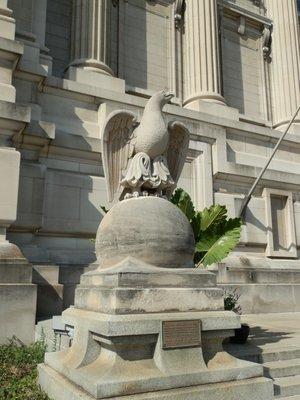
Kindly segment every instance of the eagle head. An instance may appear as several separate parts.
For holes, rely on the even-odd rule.
[[[151,100],[150,98],[151,103],[158,104],[161,109],[162,109],[164,105],[170,102],[170,100],[175,96],[168,91],[162,90],[152,96]]]

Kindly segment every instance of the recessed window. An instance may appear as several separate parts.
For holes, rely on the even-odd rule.
[[[288,243],[287,242],[287,196],[281,196],[271,195],[271,205],[272,223],[273,239],[273,243],[274,251],[287,250]]]
[[[267,223],[267,244],[266,255],[270,257],[289,257],[293,258],[297,256],[296,238],[294,218],[294,211],[292,193],[273,189],[264,189],[264,196],[266,201]]]

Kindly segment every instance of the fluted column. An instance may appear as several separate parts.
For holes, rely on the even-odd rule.
[[[72,61],[70,66],[74,66],[108,75],[113,75],[110,65],[110,36],[111,14],[111,0],[73,0],[73,14],[72,37],[71,51]]]
[[[221,94],[219,55],[218,25],[217,8],[216,0],[188,0],[186,3],[185,28],[185,90],[184,107],[198,110],[199,106],[199,100],[204,100],[224,104],[225,101]]]
[[[268,15],[273,21],[272,48],[272,61],[270,65],[271,72],[272,94],[273,123],[276,128],[281,130],[285,128],[288,122],[300,104],[300,84],[299,86],[300,72],[299,41],[297,6],[296,0],[267,0],[267,9]],[[300,121],[299,115],[293,130]]]

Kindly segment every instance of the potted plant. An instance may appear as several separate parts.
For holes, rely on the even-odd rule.
[[[224,309],[228,311],[232,311],[239,315],[241,315],[242,311],[241,307],[238,303],[240,296],[236,289],[233,290],[224,290]],[[240,328],[235,329],[235,335],[231,337],[230,336],[230,341],[234,343],[238,343],[241,344],[246,343],[247,340],[250,333],[250,328],[248,324],[242,323]]]

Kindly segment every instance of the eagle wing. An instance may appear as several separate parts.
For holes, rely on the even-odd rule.
[[[120,184],[124,170],[126,170],[128,164],[128,160],[132,157],[134,150],[134,144],[135,140],[134,135],[134,130],[137,125],[137,116],[132,112],[123,110],[119,110],[109,115],[103,128],[102,139],[102,157],[105,175],[108,191],[108,196],[109,202],[113,201],[119,193],[121,189]]]
[[[175,183],[177,184],[185,162],[189,145],[189,131],[181,122],[177,121],[171,121],[168,125],[170,136],[169,146],[167,154],[167,158],[169,170],[172,177]]]

